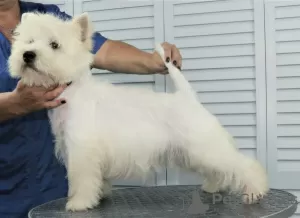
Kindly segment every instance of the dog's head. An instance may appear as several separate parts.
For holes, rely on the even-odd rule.
[[[49,14],[24,13],[20,23],[15,30],[12,42],[12,50],[8,62],[9,70],[12,77],[17,78],[21,78],[23,82],[29,85],[35,85],[47,87],[56,84],[62,84],[74,81],[79,78],[84,73],[88,70],[93,60],[93,56],[91,52],[92,46],[92,38],[93,30],[87,14],[86,13],[67,21]]]

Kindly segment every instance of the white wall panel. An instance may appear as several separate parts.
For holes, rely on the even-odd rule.
[[[266,4],[266,16],[265,14],[266,28],[267,78],[267,96],[268,102],[267,109],[268,130],[267,134],[268,144],[268,151],[267,155],[268,163],[268,171],[270,175],[270,181],[273,188],[285,189],[299,196],[300,184],[300,96],[300,33],[300,26],[298,22],[300,21],[300,1],[292,0],[294,1],[268,1]],[[299,217],[300,213],[299,208],[294,217]]]

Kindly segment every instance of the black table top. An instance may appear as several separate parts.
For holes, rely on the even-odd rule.
[[[60,199],[44,204],[32,209],[29,214],[29,218],[84,218],[124,218],[182,218],[186,217],[209,218],[277,218],[287,218],[293,215],[297,208],[298,203],[295,196],[287,192],[279,190],[273,189],[260,201],[256,204],[252,205],[248,205],[242,204],[240,196],[229,195],[225,193],[210,194],[202,191],[200,186],[162,186],[158,187],[146,187],[130,188],[113,190],[111,197],[102,200],[100,205],[92,210],[84,212],[66,212],[65,207],[67,199]]]

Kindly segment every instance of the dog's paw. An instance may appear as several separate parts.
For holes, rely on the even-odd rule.
[[[112,186],[110,182],[109,181],[105,181],[103,184],[102,191],[103,192],[102,195],[103,198],[107,198],[107,197],[111,196],[112,192]]]
[[[75,212],[76,211],[85,211],[91,209],[92,209],[98,205],[100,203],[97,201],[92,201],[80,198],[72,198],[67,202],[66,206],[66,210],[69,211]]]
[[[266,195],[263,193],[255,193],[247,192],[249,193],[244,193],[242,196],[242,200],[244,204],[252,204],[259,203],[259,201]]]

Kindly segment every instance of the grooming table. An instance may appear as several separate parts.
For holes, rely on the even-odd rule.
[[[259,203],[252,205],[243,205],[239,196],[235,196],[224,193],[211,194],[201,191],[200,186],[162,186],[158,187],[148,187],[130,188],[113,190],[112,197],[102,200],[100,205],[94,209],[84,212],[65,212],[66,199],[59,199],[34,208],[29,213],[29,218],[106,218],[183,218],[187,217],[208,218],[260,218],[264,217],[273,218],[287,218],[293,215],[297,208],[297,200],[295,196],[287,192],[279,190],[273,189]]]

